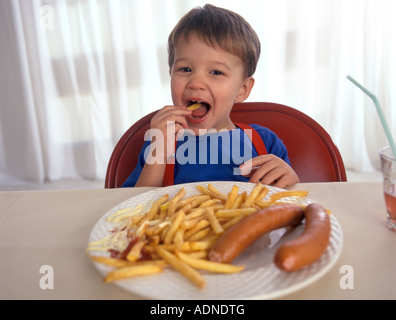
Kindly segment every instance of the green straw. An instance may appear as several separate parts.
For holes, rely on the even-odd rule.
[[[379,103],[377,97],[359,83],[349,75],[347,75],[347,79],[349,80],[358,87],[366,94],[372,99],[375,105],[379,116],[391,147],[393,152],[394,157],[396,160],[396,147],[385,118]]]

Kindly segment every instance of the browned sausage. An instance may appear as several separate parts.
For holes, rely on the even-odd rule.
[[[228,230],[220,237],[214,245],[209,254],[209,260],[218,262],[229,263],[233,261],[239,254],[262,235],[268,232],[276,229],[301,223],[304,215],[303,208],[300,206],[292,204],[282,204],[265,208],[245,218]]]
[[[297,238],[287,242],[280,246],[275,255],[274,260],[276,266],[282,270],[290,272],[298,270],[316,261],[324,252],[329,242],[331,229],[330,219],[325,209],[320,205],[316,203],[308,205],[305,210],[306,225],[303,233]]]

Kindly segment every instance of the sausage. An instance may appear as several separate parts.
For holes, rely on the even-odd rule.
[[[216,242],[209,253],[209,260],[217,262],[230,263],[244,250],[262,235],[268,232],[276,229],[301,223],[304,216],[304,211],[302,207],[294,204],[282,204],[272,206],[262,209],[255,213],[246,217],[225,232]]]
[[[281,245],[278,249],[275,255],[274,260],[275,265],[282,270],[289,272],[298,270],[316,261],[324,252],[329,242],[331,229],[330,219],[325,209],[320,204],[312,203],[307,206],[304,213],[306,222],[304,231],[300,236]]]

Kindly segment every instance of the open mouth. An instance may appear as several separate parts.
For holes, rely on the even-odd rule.
[[[204,118],[208,112],[210,108],[209,104],[205,103],[206,102],[194,101],[189,101],[187,106],[187,110],[190,106],[192,111],[191,118],[197,120]]]

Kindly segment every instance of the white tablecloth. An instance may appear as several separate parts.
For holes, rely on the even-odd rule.
[[[112,284],[103,284],[101,276],[85,253],[89,235],[94,225],[103,214],[119,203],[133,196],[153,188],[132,188],[130,189],[104,189],[80,190],[0,192],[0,299],[142,299]],[[344,246],[340,258],[331,270],[320,279],[307,287],[283,298],[284,299],[396,299],[396,233],[388,229],[385,224],[386,214],[381,183],[345,183],[319,183],[297,184],[293,189],[309,190],[309,198],[330,209],[342,227],[344,238]],[[39,271],[43,265],[50,265],[54,272],[54,289],[43,290],[40,286],[40,280],[44,274]],[[351,266],[353,271],[353,288],[343,289],[340,283],[343,266]]]

